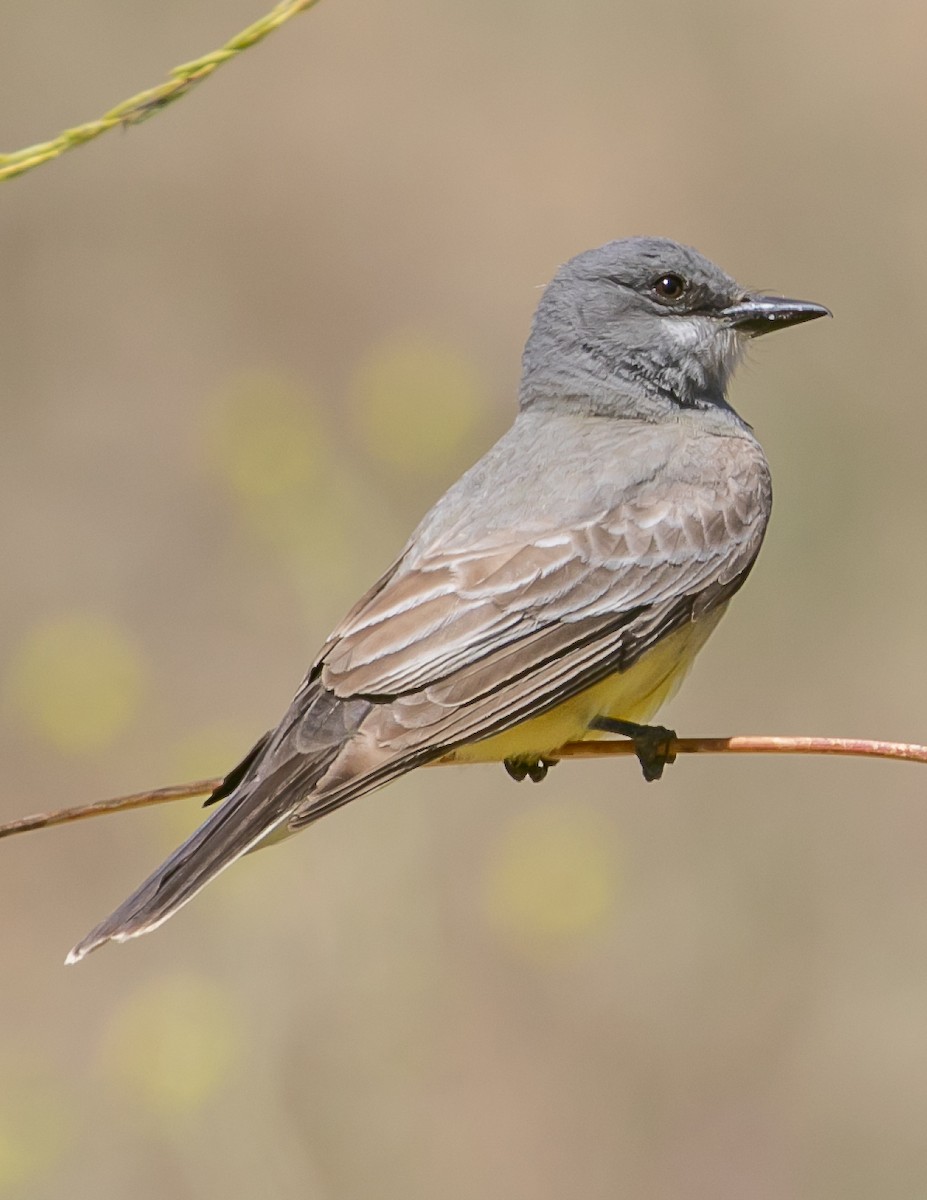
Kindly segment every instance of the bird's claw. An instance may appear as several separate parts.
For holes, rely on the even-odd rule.
[[[662,776],[665,766],[673,763],[677,756],[673,747],[676,739],[676,731],[662,726],[645,727],[646,732],[632,739],[637,757],[640,763],[645,780],[649,782],[659,780]]]
[[[618,719],[602,717],[593,721],[592,728],[600,731],[618,734],[628,737],[632,742],[645,779],[649,782],[659,780],[662,776],[665,766],[674,762],[676,758],[674,746],[677,736],[675,731],[666,727],[643,725]]]
[[[526,777],[537,783],[542,781],[551,767],[556,765],[559,760],[546,758],[540,757],[515,757],[504,759],[504,766],[509,776],[518,782],[523,781]]]

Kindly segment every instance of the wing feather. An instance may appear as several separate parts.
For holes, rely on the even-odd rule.
[[[540,541],[516,541],[513,533],[497,534],[463,554],[443,550],[403,570],[337,631],[319,664],[322,684],[339,696],[395,697],[428,688],[450,676],[468,677],[470,672],[494,674],[495,662],[544,661],[552,652],[563,653],[561,629],[591,620],[607,629],[616,623],[628,629],[628,645],[640,642],[633,625],[642,616],[660,637],[679,606],[718,585],[727,596],[731,582],[743,577],[757,555],[765,526],[767,506],[758,488],[754,504],[740,510],[725,495],[693,496],[691,486],[679,486],[654,505],[625,505]]]

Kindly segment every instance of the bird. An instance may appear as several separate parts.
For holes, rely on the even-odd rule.
[[[820,304],[749,291],[693,248],[660,237],[628,237],[579,254],[560,267],[541,295],[524,349],[517,412],[511,428],[431,507],[393,563],[326,639],[279,724],[263,736],[205,803],[221,806],[127,899],[73,948],[66,960],[73,964],[104,943],[125,941],[158,928],[241,855],[287,836],[347,803],[430,761],[501,762],[514,779],[542,780],[566,742],[615,735],[631,737],[646,778],[656,780],[671,757],[673,730],[647,724],[675,690],[757,559],[773,502],[769,466],[752,429],[727,402],[728,382],[752,338],[831,314]]]

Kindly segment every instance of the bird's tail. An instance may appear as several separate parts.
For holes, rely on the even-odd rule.
[[[246,783],[239,796],[234,794],[125,901],[71,950],[66,959],[67,964],[76,963],[97,947],[111,940],[122,942],[154,930],[194,897],[201,889],[227,867],[283,826],[295,805],[304,798],[326,766],[325,762],[305,763],[295,769],[292,760],[250,787]]]

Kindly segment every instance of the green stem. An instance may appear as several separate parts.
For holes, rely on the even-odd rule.
[[[56,158],[66,151],[94,139],[115,126],[125,126],[139,123],[179,98],[225,63],[263,39],[288,20],[316,4],[319,0],[282,0],[267,14],[236,35],[222,47],[193,61],[172,69],[168,80],[122,102],[98,119],[64,131],[52,140],[0,155],[0,181],[13,178]]]

